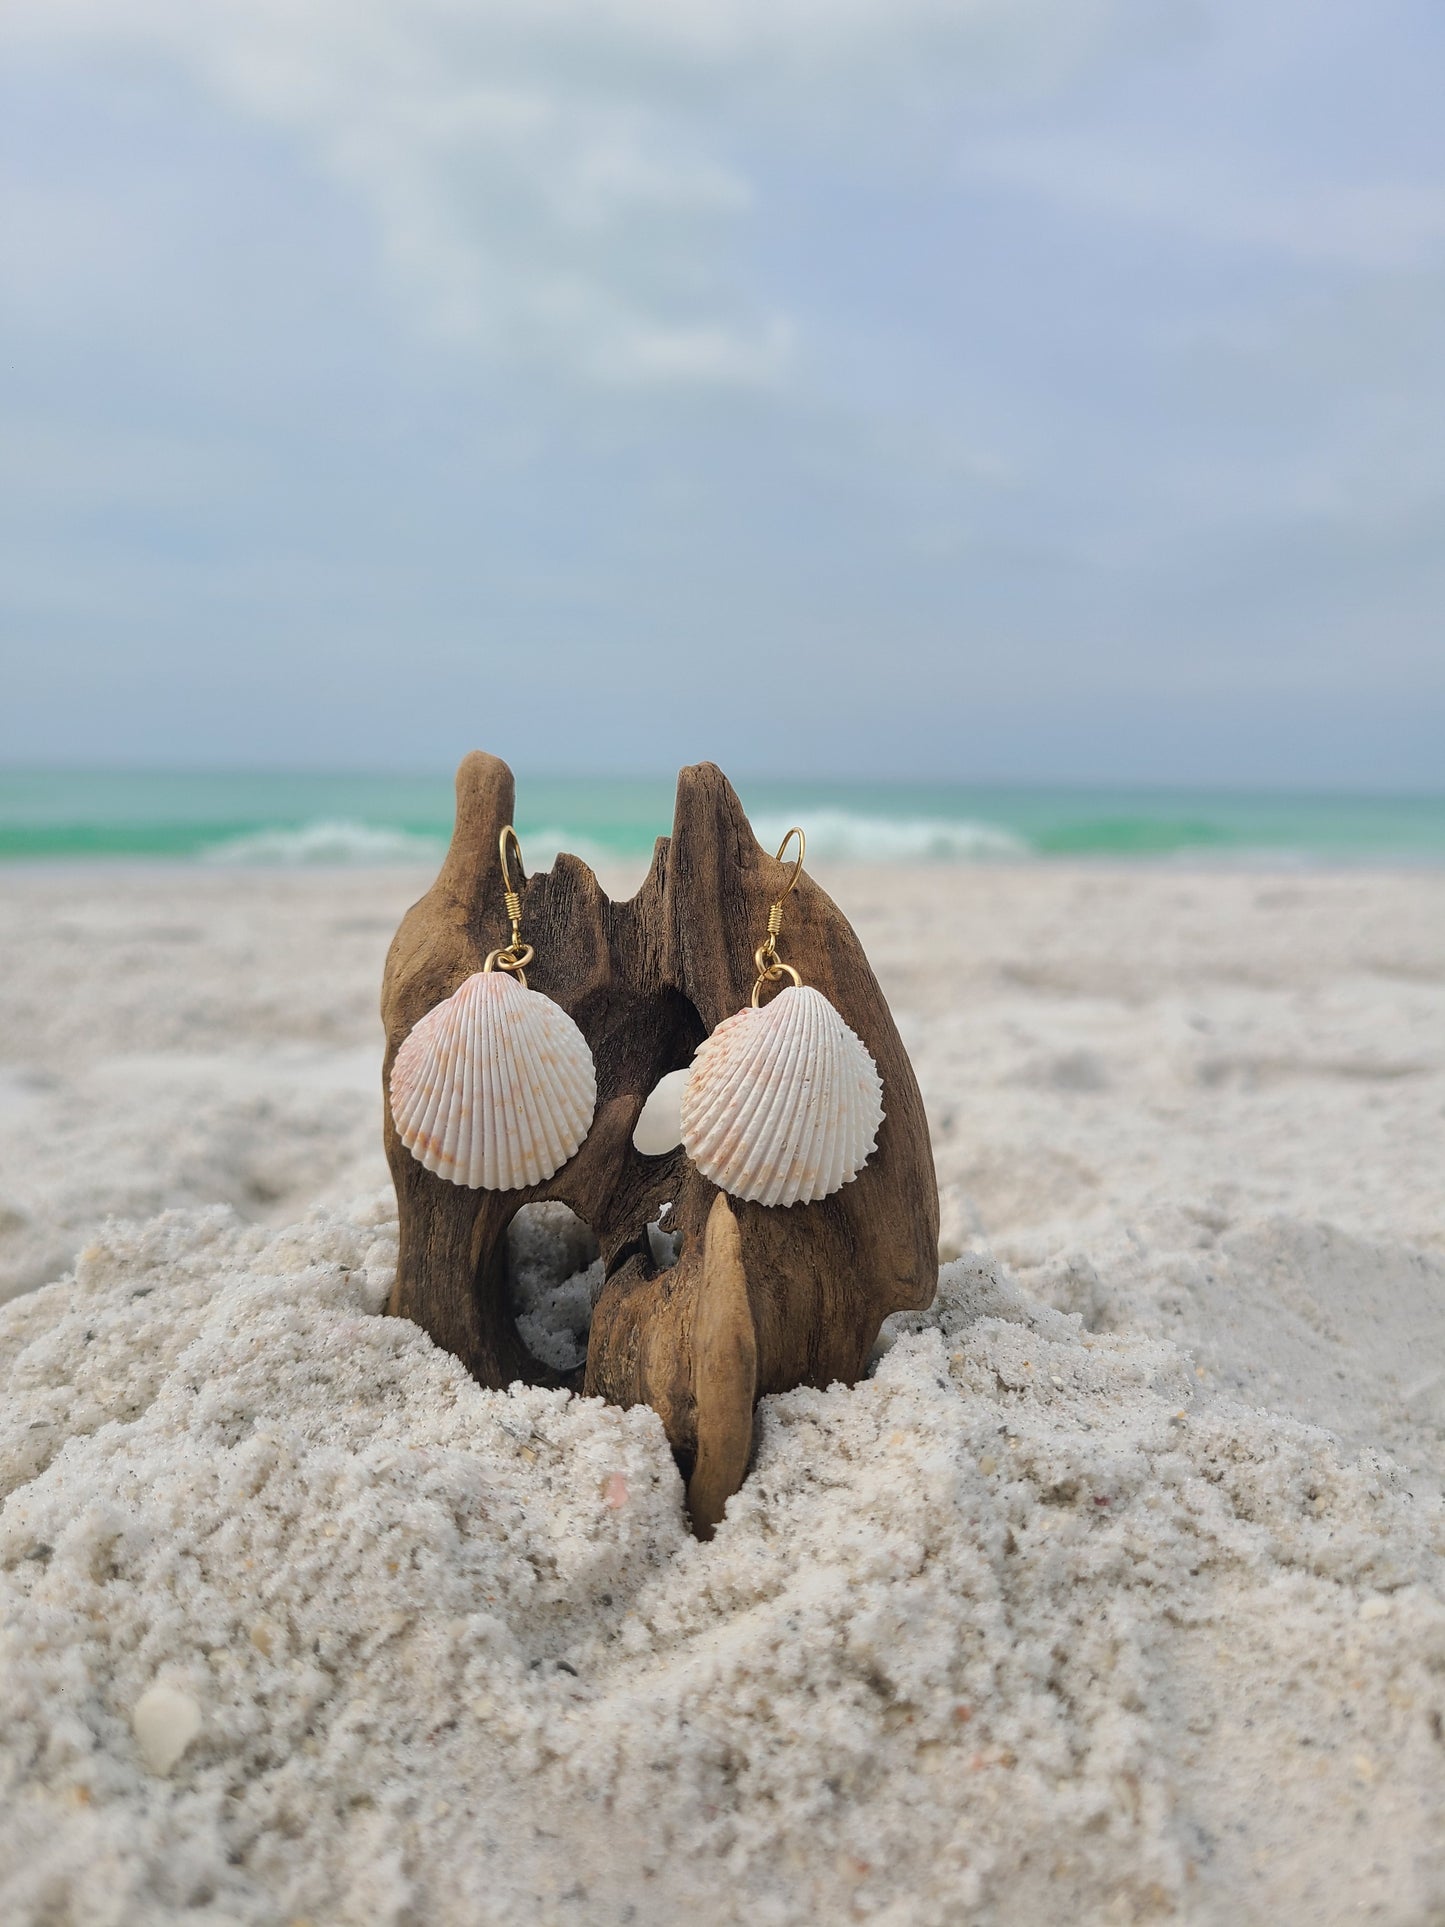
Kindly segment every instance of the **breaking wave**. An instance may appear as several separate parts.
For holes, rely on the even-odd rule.
[[[201,853],[203,860],[213,864],[302,866],[307,865],[367,866],[435,861],[446,847],[446,839],[340,819],[321,820],[290,828],[267,828],[232,837],[206,847]]]
[[[248,866],[375,866],[437,862],[448,846],[448,833],[431,834],[343,819],[324,819],[293,827],[265,827],[208,844],[199,853],[208,864]],[[553,826],[531,831],[523,825],[520,832],[528,872],[550,869],[560,851],[569,851],[594,866],[616,863],[622,853],[593,837],[582,837]]]
[[[892,819],[834,809],[804,814],[809,860],[909,863],[1019,859],[1031,855],[1030,844],[1012,832],[987,822],[926,818]],[[246,866],[369,866],[436,862],[446,848],[447,837],[344,819],[323,819],[297,826],[260,828],[206,845],[199,854],[210,864]],[[528,871],[549,869],[560,851],[570,851],[594,867],[637,862],[638,852],[595,832],[580,835],[554,825],[536,829],[520,828]],[[755,819],[755,832],[762,844],[775,846],[797,815],[765,813]]]
[[[775,848],[792,822],[803,821],[809,860],[899,863],[949,861],[1016,860],[1032,855],[1031,845],[1015,833],[988,822],[931,818],[884,818],[834,809],[818,811],[804,817],[763,814],[753,820],[758,841]]]

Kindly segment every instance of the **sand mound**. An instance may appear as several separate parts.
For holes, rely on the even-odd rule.
[[[755,1471],[710,1547],[686,1535],[678,1478],[655,1416],[539,1391],[484,1392],[412,1326],[378,1316],[394,1259],[386,1199],[344,1217],[265,1231],[218,1209],[108,1230],[69,1278],[0,1309],[0,1564],[5,1616],[0,1918],[22,1924],[632,1922],[983,1922],[1424,1920],[1445,1901],[1445,1616],[1440,1509],[1379,1453],[1348,1458],[1324,1431],[1232,1402],[1167,1338],[1087,1329],[977,1258],[950,1265],[936,1312],[906,1320],[865,1384],[764,1401]]]

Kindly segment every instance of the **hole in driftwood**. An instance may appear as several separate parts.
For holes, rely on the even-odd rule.
[[[610,1278],[638,1259],[644,1260],[644,1275],[652,1275],[669,1270],[678,1263],[683,1243],[683,1234],[673,1215],[673,1206],[670,1200],[662,1203],[657,1217],[643,1226],[637,1234],[617,1247],[612,1254],[606,1273]]]
[[[519,1338],[534,1358],[558,1372],[574,1371],[585,1363],[593,1306],[605,1279],[599,1243],[589,1226],[565,1204],[553,1201],[523,1205],[507,1230],[507,1275],[511,1307]]]
[[[683,1092],[691,1074],[690,1066],[666,1072],[657,1082],[642,1107],[633,1134],[633,1147],[644,1156],[661,1156],[673,1150],[681,1143],[682,1135],[680,1111]]]
[[[681,1232],[675,1228],[672,1203],[668,1201],[661,1206],[658,1219],[649,1223],[646,1228],[646,1237],[653,1266],[658,1271],[671,1269],[678,1262],[681,1246]]]

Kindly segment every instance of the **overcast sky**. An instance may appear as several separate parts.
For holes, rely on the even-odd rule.
[[[1445,17],[1438,0],[242,0],[238,0],[9,0],[0,15],[0,760],[34,762],[432,769],[481,744],[532,770],[662,770],[707,754],[741,773],[1441,786],[1445,775]]]

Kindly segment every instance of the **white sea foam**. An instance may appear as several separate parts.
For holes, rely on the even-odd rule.
[[[1026,841],[1000,826],[984,822],[919,817],[894,819],[834,809],[803,814],[810,859],[863,862],[907,862],[1015,860],[1032,854]],[[211,844],[201,853],[207,863],[242,866],[359,866],[438,861],[445,848],[445,838],[347,819],[320,819],[297,826],[258,829]],[[636,851],[612,849],[603,836],[577,834],[560,825],[521,830],[527,872],[550,869],[560,852],[569,851],[595,868],[647,862]],[[797,815],[765,813],[753,820],[759,842],[774,847]]]
[[[792,822],[802,821],[806,830],[809,859],[867,862],[913,862],[1019,859],[1032,854],[1026,841],[1007,829],[985,822],[928,818],[885,818],[836,809],[787,816],[765,813],[752,820],[759,842],[775,848]]]
[[[369,865],[436,860],[446,846],[443,840],[390,827],[375,826],[344,819],[314,821],[294,828],[271,828],[236,836],[208,847],[203,853],[205,862],[240,865]]]

